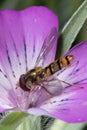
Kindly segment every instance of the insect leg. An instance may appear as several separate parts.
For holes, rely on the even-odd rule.
[[[45,88],[43,83],[39,84],[36,84],[42,87],[40,88],[43,88],[47,94],[51,95],[49,96],[54,96]],[[34,92],[38,90],[37,89],[34,85],[30,90],[29,93],[33,92],[34,90]]]
[[[84,88],[82,86],[78,86],[78,85],[67,82],[62,80],[58,79],[59,81],[64,83],[68,85],[66,88],[73,86],[75,86],[79,88]]]
[[[51,96],[53,96],[52,93],[47,90],[44,86],[45,86],[44,83],[40,84],[40,85],[45,91],[45,92]]]

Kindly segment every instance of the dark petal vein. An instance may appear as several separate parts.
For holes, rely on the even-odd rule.
[[[27,47],[24,39],[24,49],[25,57],[26,69],[26,73],[28,71],[27,60]]]

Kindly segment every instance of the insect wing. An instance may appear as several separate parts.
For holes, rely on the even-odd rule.
[[[55,77],[51,76],[49,77],[45,80],[43,84],[45,84],[43,86],[48,92],[51,96],[57,96],[62,93],[63,89],[63,87],[61,83],[61,81],[58,81],[60,80]]]
[[[56,27],[53,27],[48,35],[45,39],[39,54],[36,61],[35,66],[39,66],[37,65],[39,64],[41,59],[46,56],[47,56],[47,55],[50,51],[52,47],[53,47],[55,42],[57,39],[57,31]]]
[[[59,75],[59,72],[56,72],[55,74],[48,77],[47,78],[43,83],[43,87],[45,88],[47,92],[53,96],[57,96],[61,94],[63,92],[69,87],[73,87],[74,85],[71,81],[70,79],[70,81],[68,80],[70,76],[69,76],[67,80],[66,72],[67,70],[68,75],[73,75],[74,70],[77,68],[78,62],[76,62],[76,63],[71,66],[70,66],[62,71],[62,73],[61,71]],[[79,87],[76,87],[77,90]]]
[[[40,85],[34,86],[34,87],[30,93],[30,96],[29,96],[31,99],[32,102],[33,100],[36,104],[37,102],[37,105],[47,100],[48,100],[53,97],[56,96],[60,95],[63,89],[61,85],[61,82],[57,79],[53,78],[55,79],[50,78],[49,79],[45,79],[47,80],[45,81]]]

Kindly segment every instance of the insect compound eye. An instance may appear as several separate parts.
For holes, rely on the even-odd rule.
[[[19,84],[20,88],[26,91],[27,91],[27,90],[24,78],[26,76],[24,74],[20,76],[19,80]]]
[[[24,79],[24,75],[21,75],[19,79],[19,83],[20,87],[24,85],[25,84]]]

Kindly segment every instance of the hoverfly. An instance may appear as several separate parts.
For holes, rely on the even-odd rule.
[[[39,67],[38,65],[43,58],[44,57],[46,56],[54,45],[55,41],[56,43],[57,37],[57,29],[54,27],[53,27],[48,35],[45,39],[42,47],[40,51],[39,56],[38,56],[35,64],[35,68],[30,70],[26,73],[21,75],[19,79],[19,84],[20,88],[24,90],[24,91],[28,91],[30,92],[32,90],[33,86],[39,85],[43,88],[44,88],[46,92],[51,93],[52,93],[53,90],[50,90],[51,88],[56,90],[55,91],[57,90],[57,92],[60,91],[61,88],[59,87],[61,86],[59,81],[57,80],[59,79],[54,78],[51,76],[53,75],[58,71],[65,67],[67,67],[72,61],[74,57],[73,55],[68,55],[60,58],[56,60],[44,68],[43,69],[40,65]],[[53,78],[50,79],[48,78],[51,77]],[[54,88],[51,87],[54,86]]]

